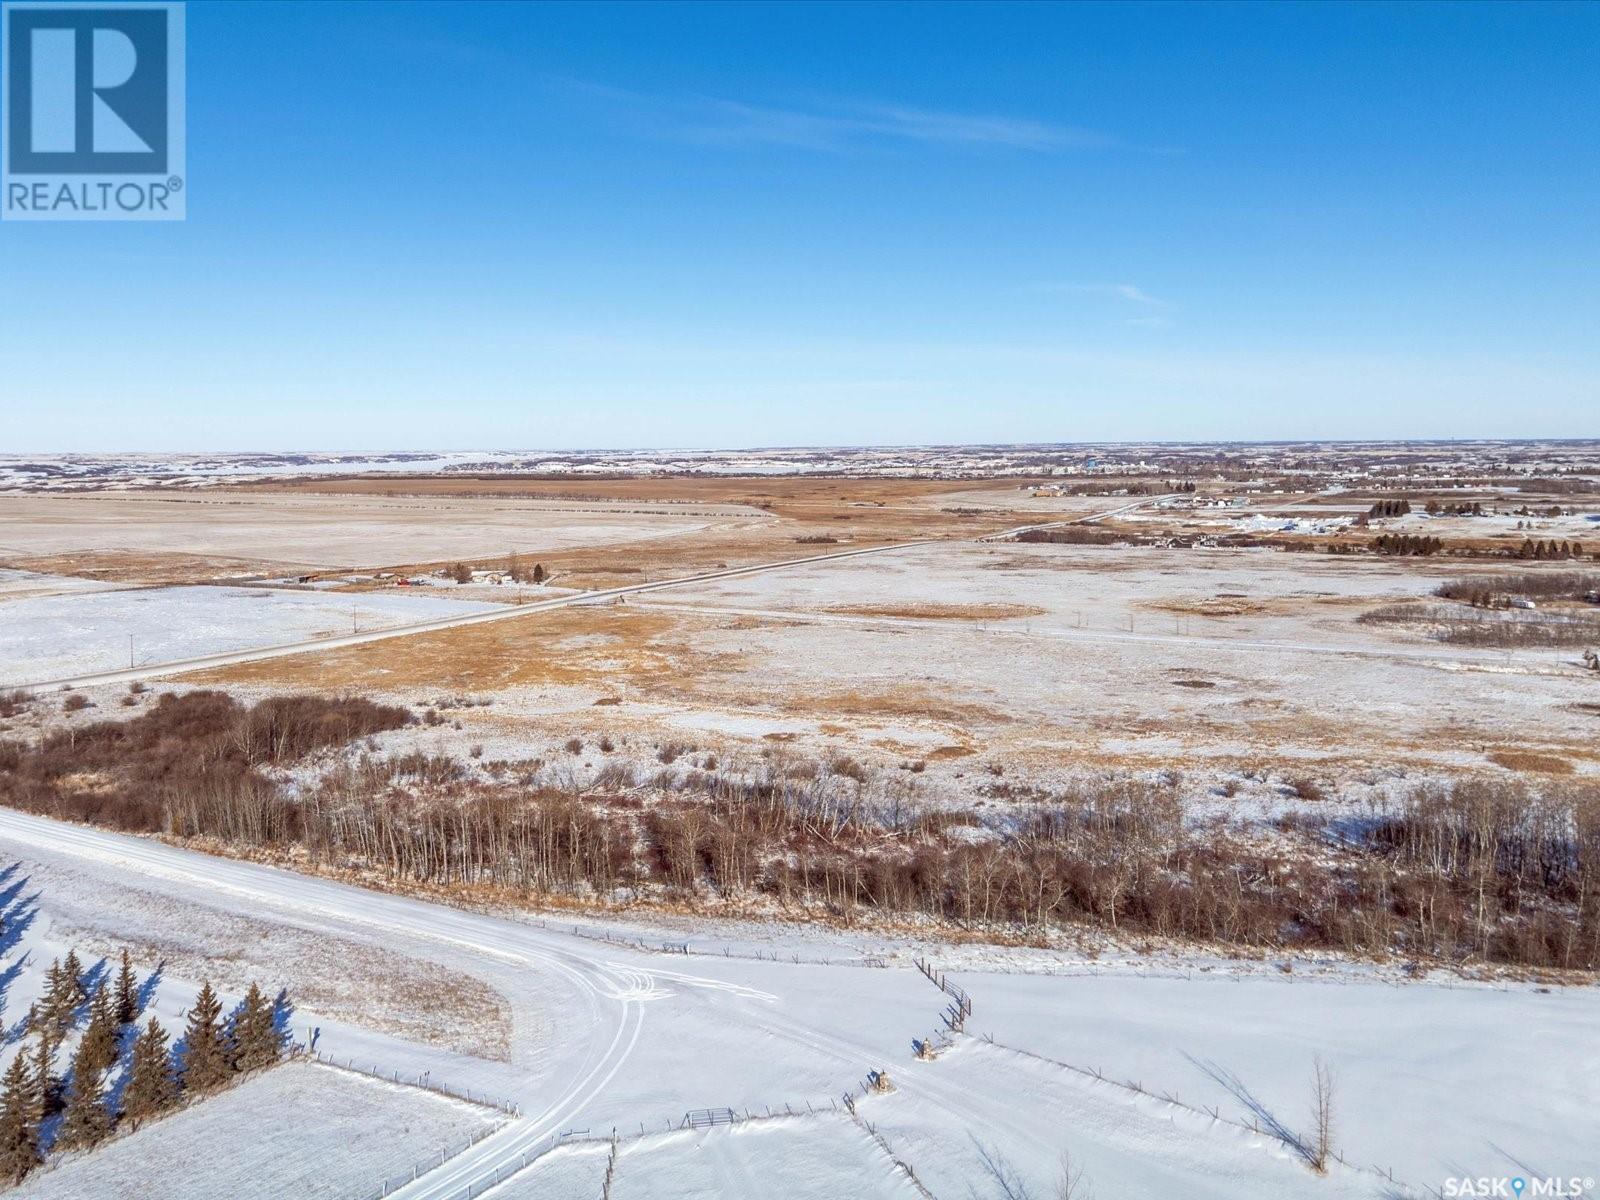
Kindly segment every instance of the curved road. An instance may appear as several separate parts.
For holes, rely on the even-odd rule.
[[[589,942],[540,927],[381,893],[268,867],[181,850],[151,840],[110,833],[0,808],[0,841],[116,867],[246,901],[253,912],[315,918],[317,925],[381,931],[447,944],[515,965],[536,968],[546,978],[558,978],[573,990],[593,1018],[586,1043],[562,1061],[551,1082],[545,1108],[521,1117],[392,1194],[415,1200],[453,1200],[479,1194],[535,1156],[609,1085],[639,1041],[646,1002],[667,996],[668,989],[699,988],[715,999],[777,1000],[773,995],[736,983],[653,967],[651,959],[614,944]]]

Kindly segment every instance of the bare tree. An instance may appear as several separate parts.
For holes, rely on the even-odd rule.
[[[1310,1162],[1313,1168],[1319,1173],[1326,1172],[1328,1162],[1333,1152],[1333,1128],[1334,1080],[1331,1070],[1319,1055],[1314,1061],[1313,1080],[1312,1121],[1313,1127],[1308,1147]]]
[[[1069,1151],[1063,1150],[1060,1160],[1060,1167],[1055,1194],[1056,1200],[1093,1200],[1093,1191],[1084,1176],[1084,1168],[1080,1165],[1075,1165]]]

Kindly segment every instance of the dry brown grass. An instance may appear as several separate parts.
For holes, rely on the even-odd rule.
[[[1177,614],[1219,618],[1244,616],[1265,615],[1273,610],[1269,603],[1244,597],[1217,596],[1208,598],[1175,598],[1147,603],[1141,606],[1147,609]]]
[[[179,552],[163,553],[144,551],[85,551],[81,552],[16,557],[6,560],[7,567],[46,574],[69,575],[110,582],[149,585],[178,584],[260,574],[266,560],[198,556]]]
[[[855,616],[972,621],[1003,620],[1045,615],[1049,611],[1039,606],[1004,603],[970,604],[929,603],[837,605],[827,607],[824,612]]]
[[[985,705],[952,701],[947,694],[916,686],[902,686],[877,691],[849,690],[793,699],[775,698],[778,703],[794,712],[843,714],[856,717],[897,718],[917,718],[950,724],[965,728],[983,728],[1012,723],[1011,714]]]
[[[606,505],[648,504],[658,516],[690,515],[697,507],[742,505],[708,527],[668,536],[555,549],[540,547],[537,527],[512,548],[549,569],[563,585],[611,585],[632,576],[661,577],[805,555],[795,539],[832,537],[839,549],[923,538],[971,537],[1036,517],[1012,481],[994,481],[740,477],[583,479],[449,476],[265,481],[184,493],[23,498],[21,512],[60,513],[89,540],[117,522],[173,524],[173,547],[182,547],[181,530],[209,531],[211,520],[249,521],[263,532],[260,540],[240,543],[247,551],[284,542],[279,536],[310,516],[338,519],[344,508],[403,521],[397,509],[415,509],[417,520],[432,527],[456,508],[470,526],[476,500],[503,516],[513,501]],[[292,540],[255,558],[234,558],[134,547],[51,554],[48,549],[15,564],[31,569],[145,583],[195,582],[231,576],[337,569],[329,563],[298,563],[287,545],[305,546]],[[448,565],[445,561],[388,559],[404,552],[405,539],[367,546],[359,556],[361,570],[421,571]],[[978,520],[944,511],[949,496],[991,493],[996,507]],[[469,558],[476,566],[499,566],[505,555],[498,549],[489,557]]]
[[[515,619],[466,626],[339,649],[242,664],[185,676],[185,682],[208,684],[251,684],[321,691],[392,691],[416,688],[488,691],[534,685],[662,686],[727,666],[723,659],[696,652],[691,635],[708,624],[705,619],[623,606],[559,609]]]
[[[885,505],[939,497],[948,493],[969,492],[980,486],[971,481],[915,480],[892,478],[833,478],[813,476],[632,476],[608,478],[565,476],[538,478],[514,475],[405,475],[385,474],[294,480],[268,480],[239,489],[253,492],[284,491],[339,495],[478,496],[490,495],[507,498],[690,501],[706,503]],[[994,485],[997,493],[1012,501],[1018,496],[1016,480]]]
[[[1490,752],[1488,756],[1489,760],[1499,766],[1511,771],[1561,775],[1573,774],[1573,764],[1566,759],[1555,755],[1528,751],[1507,749]]]

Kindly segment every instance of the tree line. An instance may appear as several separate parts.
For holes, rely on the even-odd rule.
[[[1438,537],[1422,535],[1400,534],[1381,534],[1370,543],[1373,552],[1382,555],[1419,556],[1430,556],[1443,550],[1443,544]]]
[[[640,783],[625,774],[559,788],[515,776],[494,783],[461,769],[411,773],[404,760],[364,758],[329,772],[318,785],[286,790],[237,751],[240,730],[257,728],[265,717],[217,693],[164,698],[145,715],[118,726],[109,756],[94,725],[80,729],[78,759],[48,746],[15,752],[11,770],[0,770],[0,800],[50,815],[294,855],[316,869],[378,876],[395,887],[479,888],[524,896],[740,907],[777,905],[849,921],[864,913],[927,917],[967,927],[1044,928],[1086,923],[1116,931],[1253,947],[1318,948],[1589,969],[1600,967],[1600,787],[1580,780],[1537,791],[1468,778],[1395,817],[1406,837],[1334,837],[1307,818],[1286,823],[1270,843],[1190,820],[1176,785],[1111,775],[988,810],[932,808],[878,773],[831,771],[826,763],[769,762],[753,770],[705,767]],[[405,717],[399,710],[319,708],[288,697],[270,724],[303,751],[340,728],[363,729]],[[1464,857],[1413,853],[1411,847],[1476,839],[1482,850]],[[314,738],[284,713],[302,713],[321,734]],[[77,762],[97,764],[92,789]],[[1487,825],[1475,815],[1486,804],[1495,816]],[[1537,825],[1518,817],[1538,807]]]
[[[1523,560],[1533,560],[1537,561],[1578,559],[1583,557],[1584,549],[1581,543],[1568,541],[1543,540],[1525,539],[1519,548],[1516,557]]]
[[[226,1018],[210,981],[204,982],[188,1013],[179,1053],[169,1045],[170,1036],[154,1016],[140,1029],[143,1002],[127,950],[123,951],[115,982],[101,978],[91,985],[75,950],[50,965],[43,996],[30,1009],[24,1026],[29,1041],[17,1050],[0,1081],[0,1179],[18,1183],[54,1153],[92,1150],[121,1129],[134,1130],[188,1102],[225,1089],[245,1074],[279,1062],[287,1046],[282,1017],[290,1010],[286,994],[270,1000],[253,981],[238,1008]],[[84,1025],[64,1074],[58,1071],[58,1059],[80,1022]],[[120,1078],[111,1079],[121,1063]]]

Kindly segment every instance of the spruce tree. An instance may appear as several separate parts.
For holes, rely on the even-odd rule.
[[[261,992],[257,984],[252,982],[234,1022],[233,1039],[236,1066],[241,1071],[254,1070],[271,1065],[278,1060],[281,1050],[274,1019],[273,1006]]]
[[[122,952],[115,993],[115,1017],[120,1026],[134,1022],[139,1014],[139,1005],[137,983],[128,951],[125,947]]]
[[[84,969],[75,949],[70,949],[62,965],[73,1001],[72,1005],[75,1009],[77,1004],[87,998],[87,992],[82,981]]]
[[[57,1043],[63,1038],[70,1023],[76,1002],[75,986],[60,960],[53,960],[46,974],[46,984],[43,996],[36,1009],[38,1024],[30,1026]]]
[[[82,1039],[81,1049],[87,1049],[91,1062],[97,1070],[104,1072],[114,1065],[118,1059],[120,1026],[117,1020],[108,985],[102,984],[96,991],[91,1002],[90,1019]]]
[[[32,1082],[26,1056],[20,1053],[14,1056],[0,1084],[0,1180],[14,1184],[20,1181],[41,1162],[38,1142],[37,1108],[34,1099]]]
[[[233,1070],[220,1021],[221,1004],[210,984],[206,980],[191,1009],[185,1033],[183,1087],[190,1092],[212,1091],[226,1084]]]
[[[124,1116],[135,1129],[143,1122],[154,1118],[175,1105],[178,1098],[178,1090],[168,1049],[168,1035],[153,1016],[135,1042],[127,1087],[123,1096]]]
[[[37,1120],[40,1124],[59,1109],[59,1081],[53,1073],[53,1061],[56,1043],[42,1032],[29,1065],[31,1090]]]
[[[96,1053],[86,1037],[80,1043],[73,1061],[72,1078],[59,1143],[65,1149],[88,1149],[98,1144],[109,1134],[111,1127],[110,1117],[105,1105],[102,1083],[102,1072],[95,1061]]]

